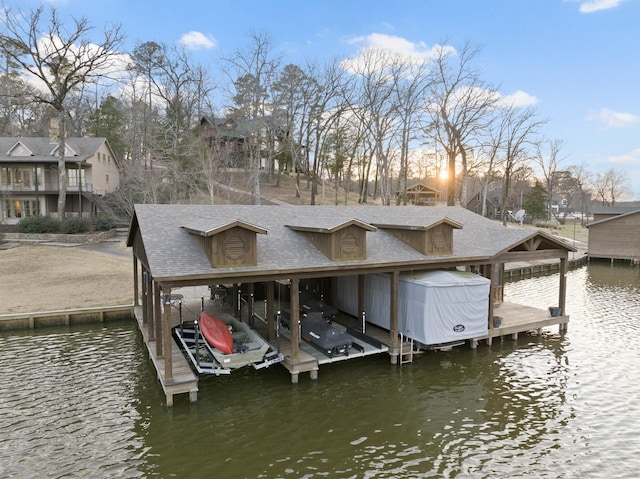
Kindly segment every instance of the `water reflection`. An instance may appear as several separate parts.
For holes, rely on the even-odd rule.
[[[541,337],[527,336],[470,349],[425,354],[402,368],[390,364],[388,357],[370,357],[323,367],[316,383],[304,377],[294,386],[283,367],[258,371],[243,369],[228,377],[206,377],[200,383],[199,403],[191,406],[185,398],[177,398],[175,406],[169,410],[133,323],[0,335],[0,426],[4,439],[0,448],[0,477],[227,477],[231,478],[500,477],[636,477],[640,394],[637,319],[640,315],[638,269],[622,270],[610,277],[610,270],[591,267],[569,272],[567,309],[572,318],[567,336],[550,329]],[[504,294],[511,300],[536,306],[557,300],[557,276],[510,283]]]

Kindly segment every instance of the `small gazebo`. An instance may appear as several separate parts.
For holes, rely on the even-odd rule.
[[[440,200],[441,192],[422,183],[418,183],[406,189],[405,191],[407,198],[407,203],[418,206],[435,206],[438,202]],[[402,192],[397,192],[398,196],[402,196]]]

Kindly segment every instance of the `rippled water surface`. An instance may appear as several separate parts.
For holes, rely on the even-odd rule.
[[[594,264],[568,274],[569,333],[561,337],[553,327],[541,337],[530,336],[467,349],[421,355],[411,365],[391,366],[388,356],[364,358],[322,367],[318,382],[302,376],[299,384],[292,385],[287,371],[279,366],[260,371],[245,369],[227,377],[201,379],[198,404],[191,406],[185,396],[177,396],[175,408],[163,407],[163,396],[133,323],[41,330],[34,333],[0,334],[0,478],[44,477],[365,478],[491,477],[634,478],[640,470],[640,350],[640,268]],[[557,275],[512,283],[506,286],[507,300],[543,307],[557,303]]]

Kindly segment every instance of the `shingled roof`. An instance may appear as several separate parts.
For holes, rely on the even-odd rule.
[[[469,264],[490,262],[492,258],[539,235],[542,240],[537,243],[549,248],[571,251],[571,246],[549,235],[527,229],[509,228],[460,207],[364,207],[253,205],[146,205],[136,205],[129,232],[128,245],[142,244],[145,251],[139,251],[138,258],[147,262],[148,269],[157,281],[231,280],[236,277],[269,278],[299,274],[326,276],[333,274],[344,274],[365,268],[375,269],[396,268],[401,265],[407,269],[429,269],[441,264],[464,263]],[[305,235],[291,228],[291,225],[309,227],[315,222],[317,227],[325,229],[352,222],[367,225],[396,225],[403,228],[421,228],[445,220],[462,228],[454,230],[453,253],[444,255],[423,255],[382,228],[366,229],[367,254],[365,259],[341,261],[337,263],[326,256],[309,242]],[[221,225],[235,223],[240,221],[267,232],[257,237],[257,265],[221,268],[212,267],[197,237],[185,230],[184,225]]]
[[[41,163],[56,163],[59,159],[57,152],[59,146],[59,142],[53,142],[47,137],[0,137],[0,159],[5,162],[23,163],[24,162],[32,163],[36,162]],[[81,162],[95,155],[97,151],[106,140],[105,138],[85,137],[80,138],[76,137],[70,137],[65,140],[67,147],[67,154],[64,161],[71,162]],[[14,149],[19,147],[28,154],[16,156],[11,154]]]

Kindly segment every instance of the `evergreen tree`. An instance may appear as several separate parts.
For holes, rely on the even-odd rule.
[[[547,194],[545,186],[540,181],[536,180],[535,186],[527,193],[525,195],[523,204],[525,211],[535,219],[548,219],[547,206]]]
[[[124,137],[125,117],[122,106],[122,102],[109,94],[102,102],[99,107],[89,118],[87,126],[87,132],[90,136],[99,137],[103,137],[107,139],[117,158],[121,160],[124,158],[125,146],[123,139]]]

